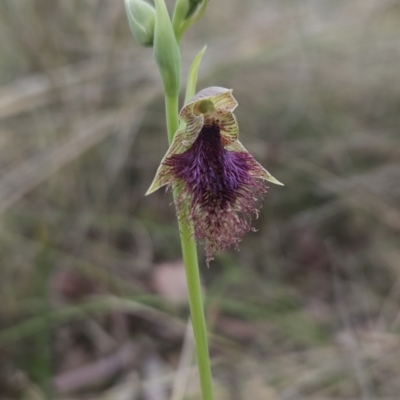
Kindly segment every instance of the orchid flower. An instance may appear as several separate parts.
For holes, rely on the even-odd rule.
[[[233,111],[239,105],[232,95],[232,90],[220,87],[209,87],[198,92],[180,111],[181,125],[159,167],[153,182],[146,194],[151,193],[163,186],[178,188],[178,194],[176,202],[179,218],[188,218],[193,225],[195,239],[204,245],[208,264],[214,253],[224,251],[231,245],[237,246],[243,234],[251,229],[251,214],[259,214],[256,206],[257,196],[264,196],[267,190],[263,180],[282,185],[265,168],[260,165],[238,140],[239,128]]]

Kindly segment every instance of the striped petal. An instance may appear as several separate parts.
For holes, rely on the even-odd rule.
[[[146,193],[148,195],[154,192],[163,186],[168,185],[173,183],[174,179],[170,172],[170,169],[163,163],[167,158],[173,155],[183,153],[187,149],[183,143],[184,139],[185,133],[181,131],[177,131],[175,135],[172,143],[167,152],[163,158],[157,171],[152,183]]]
[[[187,147],[191,146],[197,138],[204,124],[204,117],[202,114],[196,115],[192,113],[188,113],[185,119],[186,125],[185,129],[184,129],[182,138],[184,146]]]
[[[234,115],[232,112],[218,112],[218,119],[217,121],[220,128],[222,140],[222,145],[226,146],[236,141],[238,137],[239,133],[239,129],[238,124]]]

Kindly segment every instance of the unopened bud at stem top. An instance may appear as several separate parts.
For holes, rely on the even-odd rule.
[[[187,0],[189,4],[189,8],[187,13],[186,15],[186,19],[192,16],[196,11],[199,6],[204,1],[202,0]]]
[[[204,13],[207,6],[209,0],[177,0],[174,13],[173,20],[173,26],[176,38],[179,43],[185,31],[199,19],[201,18]]]
[[[155,22],[155,10],[153,6],[143,0],[125,0],[125,6],[128,20],[131,32],[134,38],[138,41],[140,45],[147,47],[153,45],[154,38]]]

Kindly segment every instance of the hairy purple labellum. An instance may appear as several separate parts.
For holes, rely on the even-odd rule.
[[[249,214],[258,212],[255,206],[255,195],[262,195],[266,193],[266,189],[262,182],[256,178],[259,172],[259,165],[248,152],[236,152],[225,149],[222,143],[219,124],[214,123],[210,125],[204,125],[192,146],[183,153],[173,155],[164,160],[164,164],[169,170],[180,190],[178,198],[178,211],[183,211],[185,201],[190,198],[189,213],[194,225],[195,238],[204,244],[208,263],[212,258],[212,254],[219,251],[224,251],[229,246],[238,244],[243,234],[251,229]]]

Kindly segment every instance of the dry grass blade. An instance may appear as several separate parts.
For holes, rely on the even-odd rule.
[[[117,127],[121,125],[121,118],[127,118],[127,111],[125,110],[99,116],[95,116],[86,122],[85,126],[77,129],[78,133],[74,133],[72,136],[61,141],[52,147],[34,156],[6,174],[0,180],[0,213],[3,212],[14,203],[39,184],[46,180],[63,167],[80,156],[114,132]],[[157,91],[149,89],[146,93],[141,93],[140,99],[144,107],[154,96]],[[142,109],[138,107],[133,115],[129,114],[128,119],[141,118]]]
[[[97,361],[92,364],[81,367],[54,377],[53,382],[54,389],[58,392],[61,393],[76,391],[89,388],[100,384],[122,370],[123,370],[132,365],[140,350],[136,348],[130,343],[123,346],[117,351],[101,360]]]
[[[193,332],[190,320],[189,319],[186,329],[178,366],[172,389],[170,400],[183,400],[185,396],[186,387],[188,382],[191,371],[191,367],[194,353],[194,343]]]

